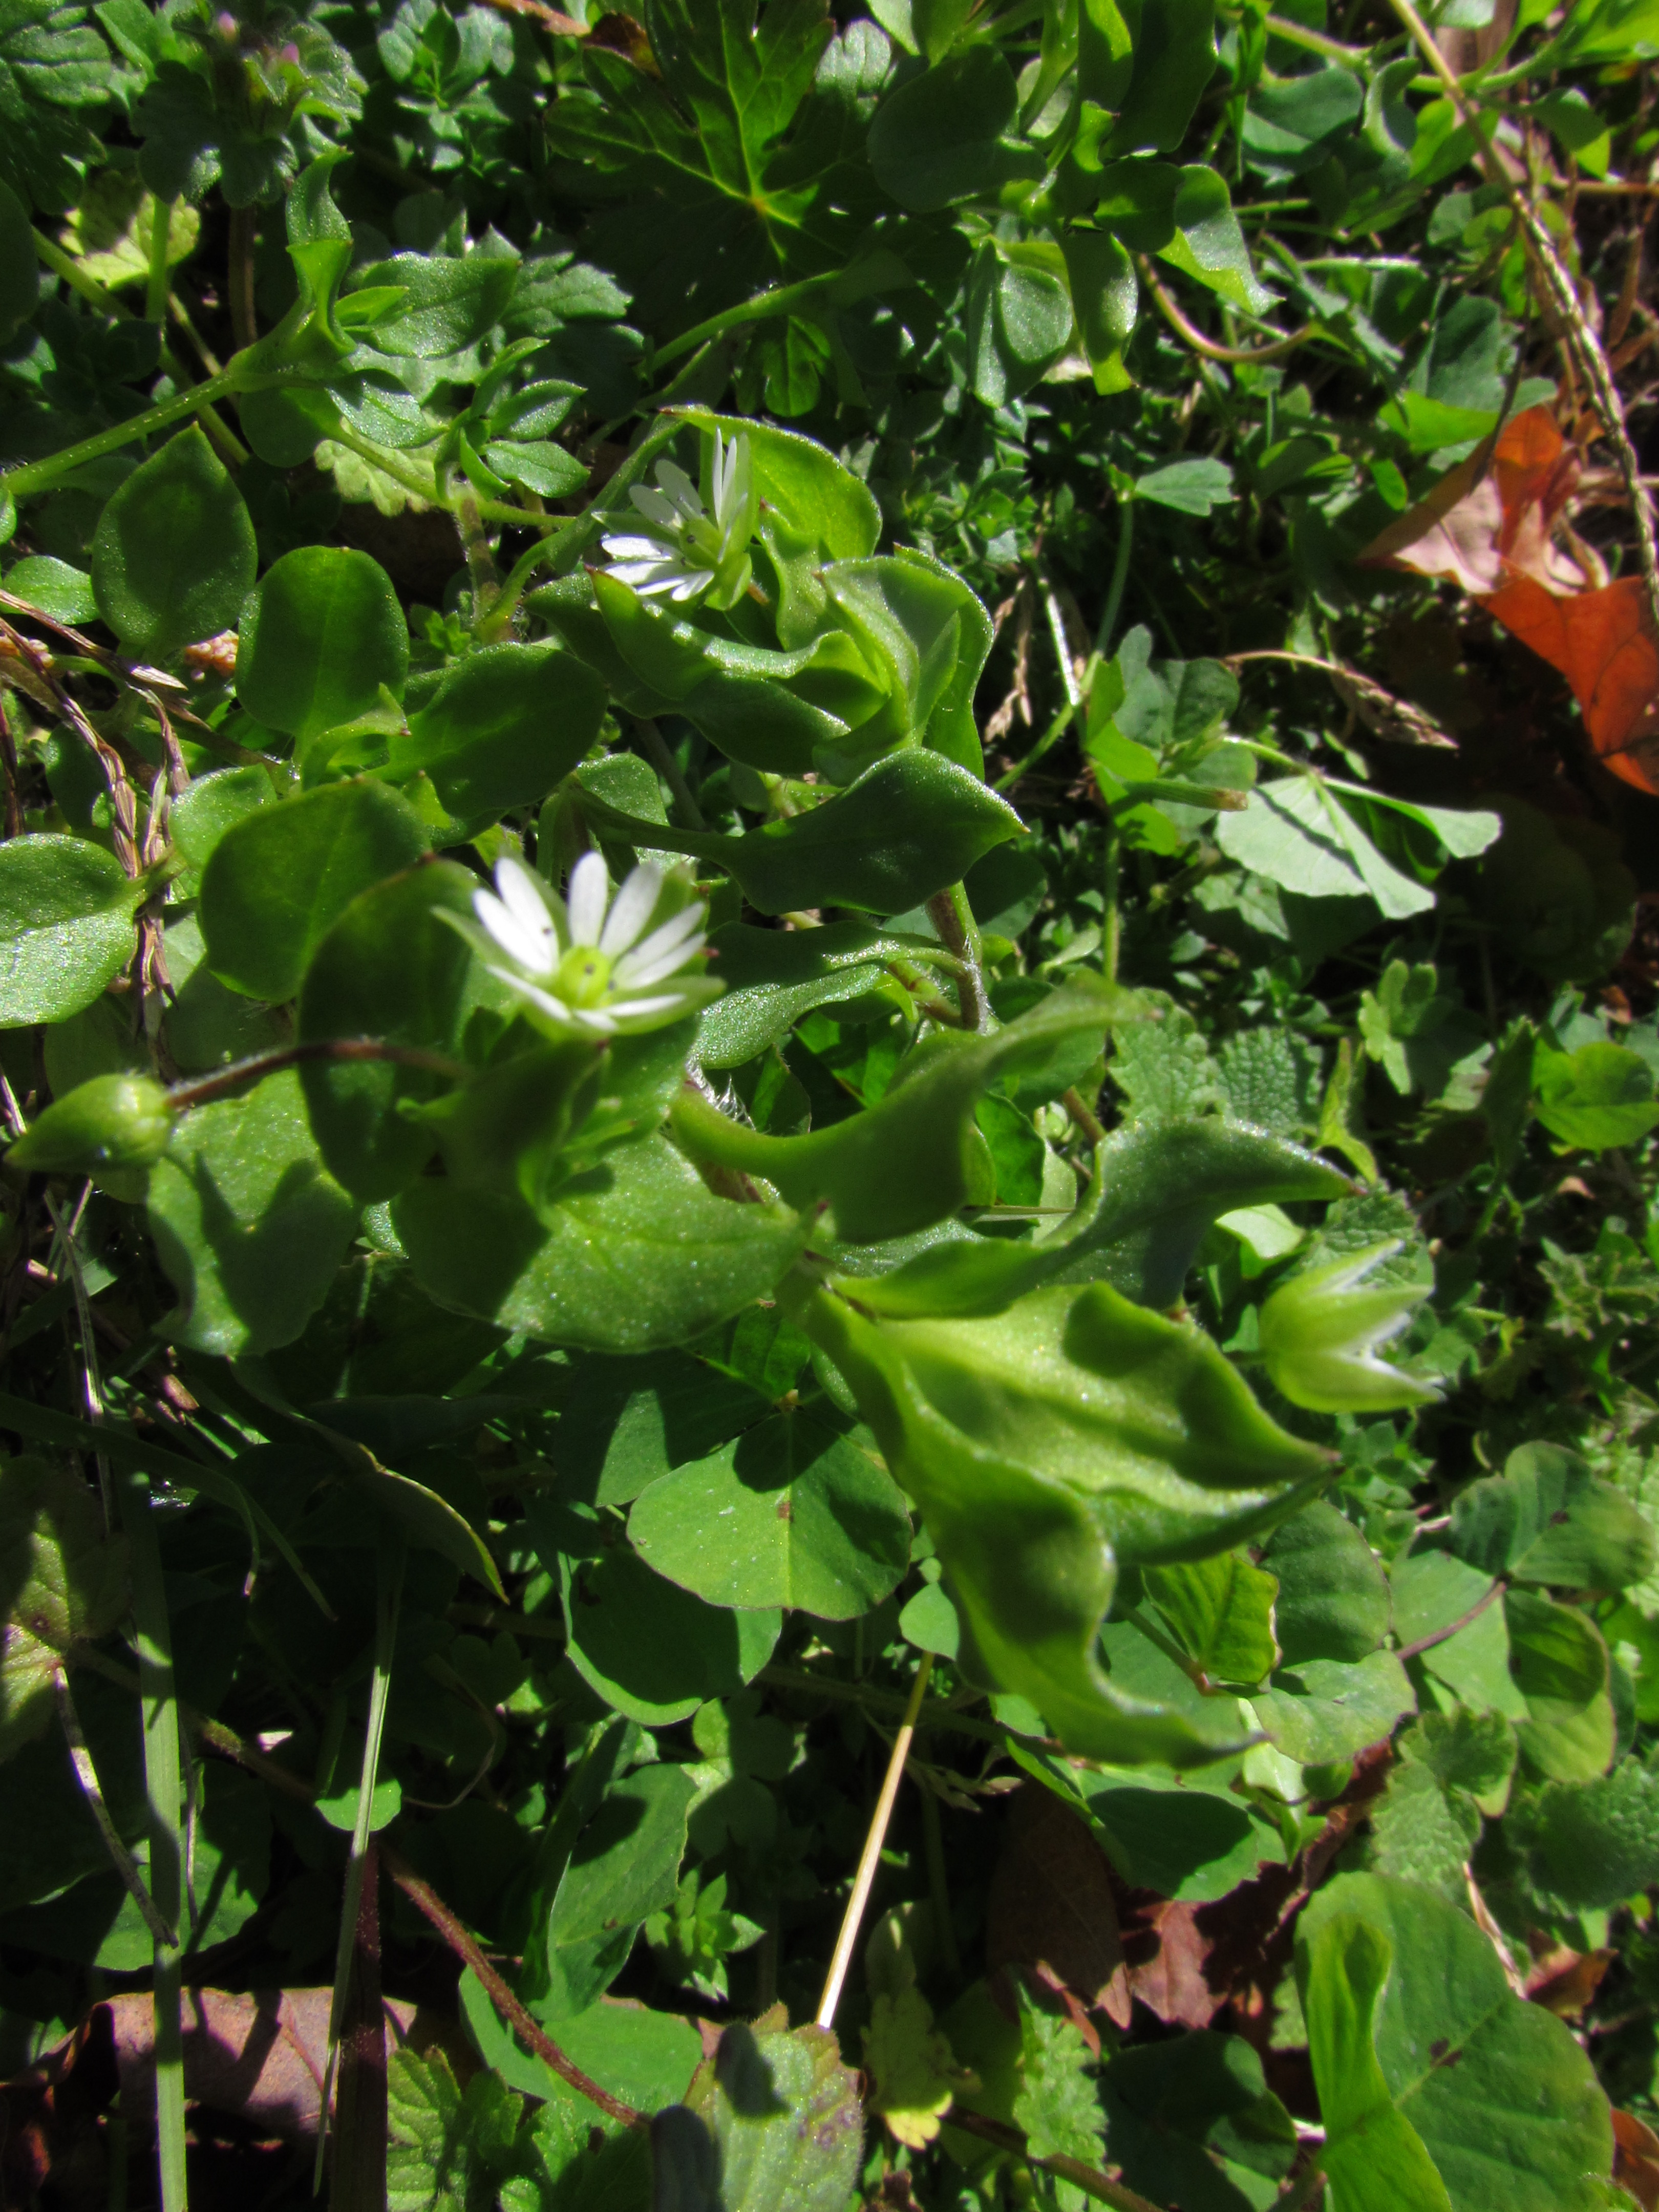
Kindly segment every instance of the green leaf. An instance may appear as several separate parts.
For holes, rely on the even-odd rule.
[[[254,582],[258,557],[253,525],[240,491],[198,425],[178,434],[128,477],[104,509],[91,548],[91,579],[99,611],[131,656],[149,662],[166,661],[192,641],[204,640],[235,624]]]
[[[1133,74],[1120,117],[1107,144],[1115,155],[1146,149],[1166,152],[1179,149],[1200,97],[1217,66],[1212,0],[1170,0],[1170,4],[1142,15],[1134,42]]]
[[[1356,1861],[1367,1870],[1417,1883],[1461,1903],[1468,1895],[1466,1868],[1481,1835],[1480,1810],[1468,1795],[1445,1787],[1436,1772],[1426,1765],[1400,1764],[1389,1774],[1385,1791],[1369,1805],[1369,1830]]]
[[[994,194],[1003,184],[1041,173],[1037,157],[1011,137],[1018,102],[1014,77],[1002,55],[987,43],[965,46],[891,92],[878,111],[867,140],[871,168],[882,189],[912,213],[933,213],[964,200]]]
[[[807,931],[781,931],[732,922],[710,935],[715,971],[727,987],[724,996],[703,1012],[696,1052],[700,1065],[717,1071],[739,1066],[785,1038],[802,1016],[817,1007],[856,999],[886,980],[888,960],[921,961],[938,955],[935,942],[877,930],[866,923],[845,921]]]
[[[599,827],[639,846],[682,850],[713,861],[735,877],[749,902],[765,915],[820,906],[842,906],[879,914],[903,913],[963,876],[982,854],[1019,833],[1023,826],[1014,811],[969,772],[933,750],[909,745],[869,768],[850,787],[801,815],[772,822],[733,838],[707,832],[664,831],[604,804],[584,771],[577,775],[584,806]]]
[[[1616,1744],[1616,1721],[1610,1690],[1607,1647],[1594,1624],[1581,1612],[1523,1590],[1511,1590],[1502,1601],[1510,1642],[1513,1680],[1526,1702],[1528,1717],[1516,1723],[1523,1757],[1546,1778],[1565,1782],[1585,1782],[1603,1774],[1612,1763]]]
[[[1340,1765],[1388,1738],[1401,1718],[1416,1711],[1416,1699],[1402,1664],[1392,1651],[1377,1650],[1353,1663],[1317,1659],[1280,1669],[1269,1689],[1251,1699],[1257,1720],[1274,1747],[1304,1765]]]
[[[1577,1784],[1551,1782],[1528,1808],[1522,1832],[1529,1844],[1534,1881],[1571,1909],[1607,1910],[1634,1896],[1659,1879],[1659,1779],[1649,1767],[1632,1756],[1623,1760],[1610,1775]]]
[[[1264,1680],[1279,1660],[1274,1635],[1275,1578],[1236,1553],[1219,1553],[1202,1560],[1143,1568],[1143,1581],[1149,1597],[1190,1659],[1212,1680],[1253,1686]]]
[[[1653,1070],[1634,1053],[1611,1042],[1589,1042],[1570,1054],[1540,1048],[1535,1055],[1534,1111],[1564,1149],[1581,1148],[1598,1152],[1638,1142],[1659,1121]]]
[[[1224,181],[1216,171],[1196,164],[1178,168],[1168,163],[1133,159],[1109,161],[1101,171],[1097,220],[1114,232],[1131,251],[1154,253],[1234,305],[1258,316],[1267,313],[1276,296],[1256,281]]]
[[[1324,1476],[1319,1452],[1277,1430],[1208,1340],[1130,1304],[1101,1284],[1032,1292],[994,1321],[872,1321],[823,1293],[807,1308],[805,1325],[854,1389],[890,1468],[920,1507],[975,1647],[977,1677],[1030,1698],[1075,1753],[1118,1761],[1151,1756],[1183,1765],[1231,1747],[1219,1704],[1207,1737],[1181,1715],[1118,1691],[1100,1669],[1094,1646],[1120,1562],[1148,1565],[1224,1550],[1291,1510]]]
[[[380,287],[396,287],[404,295],[390,316],[374,320],[364,334],[370,347],[393,357],[437,359],[458,354],[478,341],[499,321],[512,295],[520,267],[516,254],[474,252],[463,258],[409,252],[356,268],[341,304],[348,307],[356,295]]]
[[[555,1897],[544,1938],[550,1981],[542,2008],[555,2021],[580,2014],[593,2003],[625,1961],[641,1923],[673,1901],[686,1840],[686,1822],[696,1785],[685,1768],[673,1764],[645,1765],[611,1786],[579,1835]]]
[[[694,1158],[762,1176],[798,1207],[826,1200],[833,1212],[835,1236],[851,1244],[902,1236],[940,1221],[964,1204],[973,1184],[977,1131],[972,1117],[975,1101],[1006,1066],[1017,1066],[1071,1032],[1102,1031],[1124,1003],[1120,994],[1089,978],[1076,981],[1000,1030],[973,1038],[941,1033],[924,1047],[913,1073],[904,1069],[877,1107],[803,1136],[775,1139],[743,1127],[690,1092],[676,1102],[671,1119],[676,1136]]]
[[[471,918],[475,878],[460,866],[440,862],[414,868],[357,895],[320,940],[307,967],[296,1024],[300,1042],[368,1036],[459,1057],[467,1017],[495,991],[465,939],[441,917]],[[357,1199],[366,1203],[395,1195],[422,1167],[438,1146],[435,1131],[410,1113],[409,1105],[441,1097],[451,1087],[437,1073],[391,1063],[312,1061],[300,1072],[311,1123],[331,1173]]]
[[[590,2078],[635,2108],[649,2113],[679,2098],[702,2057],[701,2039],[690,2020],[647,2008],[635,2002],[605,1999],[586,2012],[558,2022],[558,2045]],[[585,2136],[594,2110],[542,2060],[522,2049],[470,1967],[461,1976],[459,1992],[463,2021],[487,2063],[510,2087],[560,2109],[564,2115],[580,2123]],[[636,2132],[631,2138],[644,2149],[644,2138]],[[647,2212],[648,2190],[639,2210]]]
[[[1183,513],[1206,518],[1217,505],[1233,500],[1232,471],[1227,465],[1206,457],[1170,461],[1136,480],[1136,496]]]
[[[1452,2202],[1421,2138],[1395,2102],[1376,2051],[1376,2014],[1395,1956],[1388,1932],[1357,1917],[1332,1912],[1299,1942],[1297,1961],[1313,2072],[1327,2136],[1321,2162],[1340,2193],[1340,2203],[1364,2212],[1453,2212]]]
[[[1364,88],[1358,76],[1334,63],[1286,79],[1258,84],[1252,91],[1240,133],[1243,145],[1257,167],[1273,178],[1300,175],[1317,167],[1335,150],[1329,143],[1349,132],[1364,108]]]
[[[34,246],[27,208],[9,185],[0,180],[0,345],[7,345],[34,312],[40,291],[40,266]],[[27,594],[27,586],[8,577],[8,587]]]
[[[1255,1875],[1261,1863],[1282,1863],[1285,1845],[1276,1828],[1234,1790],[1240,1763],[1236,1757],[1182,1774],[1159,1765],[1082,1769],[1065,1766],[1066,1796],[1085,1813],[1119,1875],[1129,1887],[1150,1889],[1173,1900],[1193,1903],[1218,1900]],[[1054,1756],[1016,1747],[1015,1755],[1020,1763],[1055,1787]]]
[[[420,1177],[394,1202],[393,1220],[423,1285],[441,1304],[549,1341],[623,1352],[690,1341],[772,1288],[808,1242],[811,1224],[781,1206],[738,1203],[713,1197],[689,1163],[660,1138],[620,1150],[564,1188],[556,1211],[544,1222],[516,1196],[453,1185],[446,1178]]]
[[[99,160],[100,147],[84,118],[109,104],[116,77],[109,52],[84,6],[56,0],[5,0],[0,14],[0,176],[21,199],[53,215],[70,205],[86,168]]]
[[[379,703],[381,687],[401,698],[409,662],[409,633],[395,588],[380,563],[359,550],[309,545],[285,554],[261,580],[241,617],[237,665],[237,696],[256,721],[304,743],[357,718]]]
[[[33,555],[17,562],[4,575],[4,588],[63,622],[82,626],[98,618],[98,607],[89,574],[52,556]]]
[[[1479,1714],[1460,1706],[1449,1714],[1428,1711],[1400,1735],[1395,1747],[1400,1762],[1425,1766],[1443,1788],[1467,1795],[1494,1818],[1504,1808],[1517,1755],[1514,1729],[1500,1713]]]
[[[988,240],[978,248],[969,273],[964,297],[969,387],[988,407],[997,408],[1029,391],[1066,349],[1073,330],[1072,302],[1063,257],[1047,240],[1006,246]]]
[[[1380,1646],[1392,1625],[1389,1586],[1382,1566],[1358,1529],[1334,1505],[1321,1499],[1279,1524],[1262,1554],[1262,1562],[1278,1579],[1275,1629],[1287,1666],[1315,1659],[1352,1662],[1364,1659]]]
[[[819,2027],[789,2029],[781,2006],[749,2026],[738,2022],[722,2031],[714,2055],[699,2069],[684,2105],[659,2114],[651,2130],[659,2203],[684,2212],[767,2212],[787,2204],[792,2212],[842,2212],[853,2193],[861,2165],[864,2124],[855,2074],[841,2062],[834,2035]]]
[[[291,1069],[267,1077],[246,1094],[198,1108],[181,1118],[167,1153],[150,1171],[148,1201],[149,1231],[179,1302],[167,1327],[173,1340],[193,1349],[234,1358],[293,1342],[323,1300],[356,1228],[356,1207],[324,1167],[306,1117],[298,1073]]]
[[[1486,1477],[1466,1487],[1455,1500],[1448,1544],[1456,1555],[1488,1576],[1569,1589],[1620,1589],[1644,1579],[1653,1570],[1655,1533],[1639,1507],[1612,1485],[1594,1476],[1576,1454],[1559,1445],[1535,1443],[1519,1447],[1509,1455],[1502,1475]]]
[[[911,1526],[903,1500],[892,1480],[857,1445],[805,1413],[772,1415],[708,1458],[683,1466],[653,1482],[635,1498],[628,1533],[635,1550],[659,1572],[713,1604],[750,1608],[793,1607],[830,1620],[853,1619],[871,1610],[897,1584],[909,1562]]]
[[[199,912],[212,971],[233,988],[276,1004],[295,995],[313,954],[357,894],[417,861],[428,847],[427,831],[408,801],[380,783],[359,779],[325,786],[278,805],[260,807],[232,827],[217,842],[203,874]]]
[[[559,1579],[569,1637],[568,1656],[583,1681],[611,1708],[647,1726],[664,1726],[687,1717],[706,1701],[738,1691],[769,1657],[781,1624],[777,1613],[739,1613],[708,1604],[654,1572],[625,1543],[603,1541],[592,1512],[538,1499],[528,1519],[541,1559]]]
[[[1261,2057],[1243,2038],[1200,2031],[1115,2052],[1103,2069],[1099,2087],[1107,2126],[1106,2158],[1128,2186],[1154,2203],[1231,2211],[1261,2200],[1267,2185],[1285,2177],[1297,2153],[1295,2124],[1278,2098],[1267,2088]]]
[[[688,1356],[668,1352],[635,1359],[590,1358],[581,1364],[579,1383],[560,1417],[560,1466],[566,1494],[600,1506],[629,1504],[647,1487],[678,1467],[704,1457],[770,1414],[773,1401],[735,1378]]]
[[[15,837],[0,845],[0,1027],[61,1022],[93,1003],[132,958],[137,943],[133,914],[143,890],[127,878],[115,858],[102,848],[81,838],[52,834]]]
[[[217,770],[194,779],[173,802],[169,812],[169,825],[175,846],[191,868],[198,872],[204,867],[220,838],[246,815],[276,801],[270,775],[261,766],[247,766]]]
[[[1608,2106],[1588,2059],[1560,2021],[1511,1994],[1495,1950],[1466,1911],[1421,1888],[1369,1874],[1341,1875],[1310,1899],[1297,1926],[1297,1974],[1311,2036],[1315,2017],[1310,1960],[1323,1928],[1334,1923],[1340,1932],[1333,1965],[1358,1955],[1374,1962],[1358,1979],[1373,1991],[1366,2020],[1385,2094],[1427,2149],[1454,2212],[1478,2212],[1498,2200],[1513,2212],[1583,2212],[1607,2202],[1601,2182],[1613,2163]],[[1362,2174],[1371,2135],[1355,2127],[1349,2170]],[[1318,1997],[1322,2039],[1340,2035],[1326,2008],[1328,1980]],[[1362,1951],[1345,1933],[1357,1923],[1377,1940]],[[1408,2198],[1355,2199],[1389,2212]],[[1323,2106],[1327,2081],[1315,2061]]]
[[[54,1712],[53,1680],[77,1644],[97,1641],[113,1631],[127,1610],[129,1596],[125,1539],[106,1536],[97,1496],[81,1478],[38,1460],[21,1456],[0,1464],[0,1760],[6,1759],[50,1724]]]
[[[388,774],[398,781],[425,770],[450,815],[470,823],[538,800],[559,782],[594,744],[605,704],[602,684],[574,655],[545,644],[490,646],[465,658],[447,673],[430,700],[410,717],[407,736],[393,736]]]

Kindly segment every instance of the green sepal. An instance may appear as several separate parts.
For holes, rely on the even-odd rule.
[[[172,1134],[177,1113],[164,1086],[149,1077],[134,1073],[112,1073],[91,1079],[49,1107],[4,1155],[10,1166],[29,1172],[98,1174],[100,1170],[144,1168],[162,1156]]]

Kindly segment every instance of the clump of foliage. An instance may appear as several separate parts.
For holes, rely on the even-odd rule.
[[[1659,960],[1650,927],[1659,570],[1637,513],[1655,331],[1644,256],[1659,19],[1650,0],[1284,1],[645,0],[640,19],[511,0],[0,3],[0,1071],[4,1073],[0,1900],[6,2188],[182,2208],[223,2166],[270,2205],[307,2196],[319,2109],[337,2209],[1083,2205],[1205,2212],[1589,2212],[1659,2190]],[[278,2114],[180,2032],[263,1990],[333,1991],[309,2100]]]

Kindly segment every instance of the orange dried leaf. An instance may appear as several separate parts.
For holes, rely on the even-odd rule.
[[[1644,584],[1640,577],[1625,577],[1596,591],[1559,598],[1529,578],[1518,579],[1483,599],[1486,608],[1506,629],[1565,676],[1579,703],[1592,746],[1611,771],[1639,790],[1659,796],[1659,652]]]
[[[1362,566],[1386,565],[1456,582],[1475,597],[1493,593],[1516,575],[1530,577],[1555,591],[1582,592],[1586,580],[1581,567],[1554,542],[1554,530],[1579,478],[1578,455],[1564,440],[1549,409],[1539,405],[1516,416],[1437,484],[1426,498],[1389,526],[1360,556]]]

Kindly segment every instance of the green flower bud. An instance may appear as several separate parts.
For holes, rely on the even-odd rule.
[[[143,1168],[155,1161],[165,1150],[174,1126],[175,1110],[164,1086],[147,1076],[120,1073],[92,1079],[47,1109],[7,1153],[8,1164],[25,1171],[97,1173],[100,1170]]]
[[[1330,1413],[1393,1411],[1436,1400],[1439,1392],[1376,1357],[1377,1349],[1401,1332],[1427,1291],[1417,1285],[1380,1284],[1365,1286],[1365,1278],[1402,1248],[1398,1238],[1297,1274],[1273,1294],[1261,1311],[1260,1347],[1271,1379],[1288,1401],[1308,1410]]]

